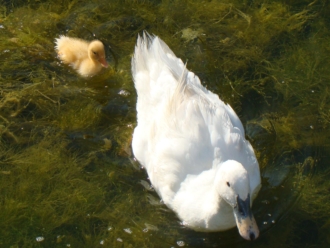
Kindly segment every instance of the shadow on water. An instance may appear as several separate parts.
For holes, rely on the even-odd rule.
[[[330,171],[329,167],[330,111],[329,69],[330,37],[329,25],[330,7],[327,1],[258,1],[181,1],[177,0],[143,1],[98,0],[93,2],[44,0],[40,1],[4,1],[0,9],[0,228],[0,247],[257,247],[329,247]],[[263,186],[252,208],[261,232],[260,238],[252,243],[242,240],[235,228],[220,233],[197,233],[181,225],[173,212],[164,206],[150,185],[147,174],[133,158],[130,145],[133,130],[136,123],[136,95],[130,72],[130,63],[137,35],[144,29],[161,37],[173,50],[201,79],[208,89],[216,93],[238,113],[245,127],[247,137],[253,145],[260,164]],[[104,42],[110,68],[95,77],[84,79],[79,77],[73,69],[60,63],[54,50],[54,39],[63,34],[90,40],[97,38]]]

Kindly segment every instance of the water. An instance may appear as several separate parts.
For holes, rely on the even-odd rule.
[[[330,102],[329,97],[330,7],[326,1],[169,1],[75,1],[5,1],[0,6],[0,128],[1,133],[0,154],[0,247],[251,247],[329,247],[329,234],[330,186],[329,153]],[[198,75],[207,87],[233,106],[243,122],[247,135],[255,149],[261,169],[263,187],[253,206],[254,214],[261,231],[260,237],[252,244],[241,239],[236,229],[218,233],[197,233],[182,226],[175,214],[164,205],[150,185],[145,172],[132,156],[130,146],[131,136],[136,123],[135,101],[136,95],[130,72],[130,61],[137,35],[145,29],[160,36],[186,63],[187,67]],[[60,63],[54,50],[54,39],[62,34],[87,39],[99,38],[106,45],[107,59],[111,68],[92,78],[82,79],[70,68]]]

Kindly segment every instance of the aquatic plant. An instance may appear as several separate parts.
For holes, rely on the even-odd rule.
[[[325,234],[329,227],[328,205],[320,206],[327,200],[328,180],[328,149],[330,115],[329,86],[329,4],[326,0],[282,1],[278,0],[232,1],[149,0],[125,1],[118,0],[77,1],[34,0],[20,1],[4,1],[0,8],[0,158],[0,247],[62,247],[68,245],[80,247],[134,247],[201,246],[234,245],[243,246],[233,232],[210,234],[196,233],[183,228],[172,213],[159,200],[148,184],[146,174],[132,158],[129,145],[135,122],[135,108],[136,96],[130,73],[130,62],[137,34],[145,29],[160,36],[187,63],[187,67],[196,73],[207,87],[233,106],[247,128],[247,134],[256,149],[263,173],[263,189],[254,206],[257,212],[256,217],[267,232],[263,232],[255,246],[263,247],[268,243],[292,245],[291,240],[303,246],[303,232],[309,224],[317,227],[318,237],[309,241],[308,245],[330,243]],[[54,50],[54,38],[64,34],[90,40],[96,37],[104,42],[110,69],[102,74],[88,79],[81,79],[71,70],[61,65]],[[288,207],[290,215],[284,215],[285,210],[277,215],[276,208],[286,196],[295,202]],[[313,173],[309,174],[304,170],[313,161]],[[273,225],[271,216],[278,216]]]

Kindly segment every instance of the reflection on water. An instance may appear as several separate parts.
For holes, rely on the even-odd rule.
[[[235,229],[219,233],[198,233],[183,227],[173,213],[163,205],[150,185],[145,172],[133,159],[130,147],[131,137],[136,121],[135,103],[136,95],[130,72],[130,61],[138,33],[145,29],[160,36],[180,58],[188,62],[188,68],[199,76],[207,87],[233,106],[243,121],[247,135],[254,147],[261,167],[263,187],[253,206],[254,213],[261,230],[260,238],[252,244],[257,247],[325,247],[329,246],[330,174],[328,165],[330,109],[329,70],[330,35],[329,26],[330,7],[327,1],[230,1],[182,1],[178,0],[142,1],[99,0],[92,3],[88,1],[21,1],[4,1],[0,8],[0,130],[1,134],[0,153],[0,247],[216,247],[229,246],[246,247],[252,245],[241,239]],[[70,68],[60,63],[54,50],[54,39],[62,34],[87,39],[97,38],[104,42],[110,68],[99,75],[88,79],[81,78]]]

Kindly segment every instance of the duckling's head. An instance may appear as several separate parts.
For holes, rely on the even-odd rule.
[[[105,53],[104,46],[102,42],[98,40],[94,40],[89,44],[88,51],[89,56],[94,62],[99,63],[104,67],[106,68],[108,67],[108,63],[106,61],[105,57]]]
[[[233,211],[234,218],[240,234],[244,239],[248,240],[252,240],[256,239],[259,235],[259,230],[252,212],[251,209],[252,202],[251,197],[249,176],[248,173],[241,163],[233,160],[226,160],[220,167],[217,173],[215,185],[220,196],[228,205],[232,207]]]

